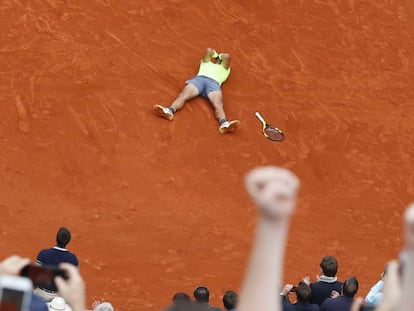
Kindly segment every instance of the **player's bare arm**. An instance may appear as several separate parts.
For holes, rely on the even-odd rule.
[[[218,56],[217,52],[213,49],[211,48],[207,48],[204,56],[202,60],[204,62],[210,62],[212,57],[213,58],[214,58]]]
[[[231,57],[230,59],[230,54],[226,53],[221,53],[219,56],[220,61],[221,59],[221,64],[224,68],[229,69],[230,67],[230,63]]]

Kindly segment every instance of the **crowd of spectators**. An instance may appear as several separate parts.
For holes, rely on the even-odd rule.
[[[222,308],[210,305],[210,293],[208,288],[204,286],[199,286],[194,290],[193,295],[193,299],[191,299],[189,295],[183,292],[179,292],[174,295],[172,299],[172,304],[165,309],[165,311],[184,311],[188,310],[213,311],[235,311],[238,300],[238,295],[236,292],[229,290],[224,293],[222,301],[223,305],[223,310]]]
[[[259,215],[255,239],[239,295],[233,291],[225,292],[222,299],[223,307],[210,306],[210,293],[207,287],[199,286],[194,290],[192,298],[184,292],[177,293],[173,296],[172,303],[165,311],[257,311],[305,310],[312,311],[353,311],[364,310],[387,311],[407,311],[414,310],[414,295],[410,294],[414,286],[414,204],[406,210],[403,224],[405,245],[398,259],[387,264],[378,282],[374,284],[365,299],[357,296],[359,283],[355,276],[350,276],[342,282],[337,279],[338,261],[332,256],[324,256],[320,263],[321,272],[316,281],[311,283],[309,277],[305,277],[295,286],[288,284],[281,286],[283,259],[290,220],[296,205],[296,201],[300,183],[297,177],[288,170],[276,167],[263,167],[252,170],[246,177],[246,189],[257,209]],[[52,287],[40,286],[34,289],[29,310],[38,311],[56,310],[63,311],[82,311],[86,310],[85,285],[79,271],[79,263],[77,257],[66,248],[71,239],[71,234],[67,228],[60,228],[57,234],[55,246],[41,251],[36,260],[37,265],[50,265],[57,266],[65,272],[66,277],[56,276]],[[0,278],[4,275],[19,275],[23,268],[29,264],[30,259],[13,256],[0,262]],[[112,305],[106,302],[102,303],[96,302],[93,306],[93,311],[113,311]],[[0,311],[4,310],[0,303]]]

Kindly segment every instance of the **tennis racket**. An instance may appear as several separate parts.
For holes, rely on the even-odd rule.
[[[262,130],[264,136],[270,140],[275,141],[280,141],[284,140],[284,136],[283,132],[279,129],[271,125],[269,125],[261,115],[259,112],[256,112],[255,114],[257,118],[261,121],[263,127]]]

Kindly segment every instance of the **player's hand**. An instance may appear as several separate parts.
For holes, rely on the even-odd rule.
[[[26,258],[23,258],[15,255],[7,258],[3,260],[0,264],[0,275],[18,275],[23,268],[24,267],[30,263],[30,259]]]
[[[215,49],[209,48],[207,48],[207,53],[210,54],[211,57],[217,57],[218,55],[218,54]],[[215,55],[217,56],[214,56]]]
[[[83,280],[77,268],[70,264],[66,263],[62,263],[59,267],[64,270],[65,270],[68,276],[68,280],[64,280],[62,277],[58,276],[55,279],[56,287],[57,285],[59,295],[64,298],[67,303],[71,306],[74,311],[81,311],[85,310],[85,285]]]
[[[310,280],[310,276],[306,276],[303,278],[303,282],[308,285],[310,285],[311,281]]]
[[[293,213],[300,182],[294,174],[288,170],[282,168],[268,166],[270,167],[261,167],[254,169],[247,174],[245,181],[246,189],[252,200],[259,209],[261,215],[268,219],[276,220],[282,218],[287,218]]]

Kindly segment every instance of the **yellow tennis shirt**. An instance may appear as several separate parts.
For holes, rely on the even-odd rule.
[[[198,74],[196,75],[200,76],[200,75],[208,77],[217,81],[220,85],[226,81],[230,74],[230,68],[226,69],[225,67],[220,64],[216,64],[212,62],[205,62],[201,61]]]

